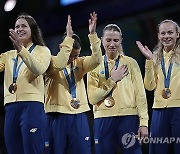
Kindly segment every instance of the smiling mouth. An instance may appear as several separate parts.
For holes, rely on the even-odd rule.
[[[23,34],[18,34],[19,37],[23,37],[25,35]]]
[[[113,51],[112,52],[116,51],[116,49],[109,49],[109,51]]]
[[[164,41],[165,44],[170,44],[172,42],[170,41]]]

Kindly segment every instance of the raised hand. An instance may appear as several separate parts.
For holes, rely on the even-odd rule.
[[[89,26],[89,30],[90,34],[94,34],[96,31],[97,18],[97,14],[94,12],[92,13],[90,13]]]
[[[115,82],[117,82],[121,80],[126,76],[129,74],[127,65],[123,65],[117,68],[118,69],[113,68],[111,72],[111,79]]]
[[[72,16],[68,15],[68,19],[66,27],[66,32],[68,37],[72,37],[73,33],[74,33],[72,29],[71,21],[71,17]]]
[[[12,42],[14,47],[17,51],[19,53],[21,51],[23,44],[18,35],[13,29],[10,29],[9,32],[10,36],[9,37]]]
[[[147,46],[143,46],[140,41],[136,41],[136,43],[138,47],[141,52],[146,58],[146,59],[151,60],[152,60],[153,56],[152,52],[151,52]]]

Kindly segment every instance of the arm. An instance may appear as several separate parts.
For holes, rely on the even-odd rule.
[[[69,56],[71,52],[73,47],[74,39],[73,39],[70,37],[66,36],[64,40],[60,45],[60,50],[58,54],[56,55],[58,56],[52,56],[51,63],[50,62],[50,67],[48,69],[47,73],[51,73],[62,70],[63,69],[66,67],[69,57]]]
[[[152,53],[147,46],[143,46],[140,41],[136,41],[136,43],[138,47],[141,52],[146,58],[145,72],[145,76],[144,80],[145,88],[150,91],[155,89],[156,86],[155,77],[153,62],[153,55]]]
[[[38,54],[34,54],[34,55],[30,53],[29,52],[25,47],[22,47],[22,49],[18,54],[18,56],[20,56],[24,62],[31,72],[38,76],[44,74],[47,69],[50,63],[51,55],[50,51],[47,47],[43,46],[36,46],[34,50],[38,50]]]
[[[94,69],[93,71],[88,73],[87,76],[88,84],[87,86],[88,90],[88,94],[89,102],[93,105],[97,104],[99,102],[104,99],[109,92],[116,86],[116,84],[110,77],[108,80],[104,80],[104,81],[100,86],[99,79],[99,75]]]
[[[93,14],[90,14],[91,19],[89,19],[89,32],[90,34],[88,36],[90,41],[92,53],[91,56],[88,56],[84,59],[83,64],[83,72],[84,74],[92,70],[98,66],[100,64],[102,56],[101,45],[101,41],[98,37],[96,31],[97,14],[94,11]]]
[[[64,40],[60,45],[60,50],[58,54],[52,58],[51,62],[51,66],[50,67],[49,72],[53,71],[57,69],[58,71],[64,69],[66,66],[71,52],[73,48],[74,39],[72,39],[73,33],[71,22],[71,18],[69,14],[68,17],[68,19],[66,27],[66,33],[67,35]]]
[[[154,69],[154,65],[152,60],[146,60],[145,68],[145,72],[144,83],[146,89],[150,91],[154,90],[156,87],[156,79]]]
[[[55,71],[59,71],[65,68],[67,64],[70,54],[73,48],[74,39],[72,39],[73,33],[71,22],[71,18],[69,14],[68,17],[68,19],[66,27],[66,31],[67,35],[63,41],[59,46],[60,50],[58,54],[57,55],[52,57],[50,67],[48,69],[47,73],[53,73]]]
[[[22,42],[17,33],[12,29],[10,29],[9,32],[10,36],[9,37],[12,42],[14,47],[17,51],[18,55],[19,56],[21,57],[23,61],[32,73],[33,73],[38,76],[43,74],[47,69],[49,65],[51,57],[51,55],[50,51],[47,47],[43,46],[36,46],[34,50],[38,50],[38,54],[35,56],[32,55],[34,54],[29,53],[29,51],[24,47]]]
[[[97,73],[97,70],[98,68],[89,73],[88,74],[88,94],[90,103],[94,105],[95,104],[99,102],[105,98],[109,93],[116,85],[116,81],[117,82],[121,81],[124,77],[128,75],[129,72],[128,71],[127,65],[122,65],[115,70],[115,68],[113,68],[110,74],[110,77],[106,80],[104,77],[104,82],[101,82],[100,84],[99,77],[100,79],[99,75],[101,75]],[[98,72],[100,72],[99,70]]]
[[[5,53],[1,53],[3,54],[0,54],[0,72],[1,72],[5,70]]]
[[[147,128],[148,124],[148,117],[147,104],[146,95],[143,83],[143,81],[140,69],[136,61],[134,60],[133,59],[131,65],[132,81],[134,88],[135,102],[136,100],[138,114],[140,121],[140,126],[146,126]]]

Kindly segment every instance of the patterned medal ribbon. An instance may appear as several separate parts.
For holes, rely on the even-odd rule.
[[[72,99],[70,103],[72,107],[76,109],[79,108],[80,104],[80,102],[76,97],[76,91],[75,78],[73,70],[73,65],[71,62],[70,67],[70,75],[69,77],[68,72],[66,68],[64,70],[64,74],[68,83],[69,89],[72,96]]]

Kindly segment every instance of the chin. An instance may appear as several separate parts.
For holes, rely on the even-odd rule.
[[[173,48],[173,45],[171,44],[164,44],[164,47],[167,48]]]

